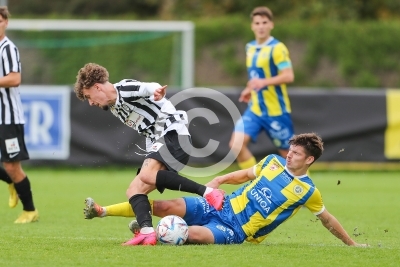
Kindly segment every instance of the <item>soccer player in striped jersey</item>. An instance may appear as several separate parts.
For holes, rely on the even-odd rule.
[[[9,202],[9,207],[14,208],[20,199],[23,206],[23,212],[15,221],[15,223],[28,223],[37,221],[39,217],[38,211],[36,210],[34,205],[30,182],[21,165],[21,160],[28,160],[29,156],[24,139],[24,117],[23,108],[20,97],[19,87],[21,80],[21,68],[20,57],[18,49],[10,39],[5,35],[8,24],[9,12],[7,6],[1,6],[0,9],[0,72],[0,140],[1,160],[4,168],[0,168],[0,179],[8,183],[8,188],[10,193]]]
[[[241,169],[246,169],[256,164],[256,160],[247,146],[250,141],[256,142],[257,137],[261,131],[265,131],[273,143],[278,149],[279,154],[285,158],[289,147],[288,141],[294,133],[292,121],[290,114],[291,110],[286,84],[294,81],[294,75],[288,49],[283,43],[271,36],[271,31],[274,27],[272,12],[266,7],[257,7],[252,11],[251,16],[252,21],[251,28],[255,36],[255,40],[250,42],[246,46],[246,63],[248,74],[248,81],[246,87],[242,92],[238,101],[249,103],[247,108],[242,117],[242,119],[237,122],[229,144],[234,153],[237,155],[237,163]]]
[[[156,245],[156,238],[152,223],[151,208],[147,194],[156,189],[162,193],[165,188],[197,194],[206,198],[209,203],[217,209],[222,209],[223,193],[190,180],[177,174],[188,162],[191,148],[191,138],[186,125],[188,121],[186,112],[177,110],[171,102],[165,97],[166,87],[156,83],[149,83],[141,82],[131,79],[125,79],[115,84],[109,83],[109,74],[106,68],[94,63],[89,63],[79,70],[74,90],[79,100],[87,100],[91,106],[96,106],[106,110],[110,110],[121,122],[135,130],[141,135],[146,136],[146,152],[144,161],[136,176],[129,186],[126,192],[131,208],[137,216],[137,219],[141,229],[131,240],[127,241],[124,245]],[[124,212],[119,210],[116,212]]]
[[[323,202],[320,192],[307,174],[308,169],[323,153],[323,143],[320,137],[314,133],[306,133],[293,136],[289,141],[290,147],[286,160],[279,156],[273,154],[267,156],[254,166],[245,170],[241,170],[217,177],[206,185],[217,188],[222,184],[240,184],[249,182],[231,194],[226,196],[223,209],[218,211],[207,203],[203,197],[185,197],[172,200],[156,200],[152,201],[154,215],[161,217],[173,214],[182,217],[190,227],[188,241],[192,243],[209,244],[239,244],[245,241],[260,243],[274,230],[280,225],[292,217],[303,207],[311,211],[331,233],[348,246],[367,246],[363,244],[359,244],[352,239],[334,216],[329,213]],[[133,232],[137,226],[136,221],[132,221],[129,226]],[[101,207],[105,210],[110,207]]]

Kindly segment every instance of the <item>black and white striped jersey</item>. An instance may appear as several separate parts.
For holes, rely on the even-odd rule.
[[[142,135],[147,137],[146,143],[146,147],[153,143],[161,137],[167,132],[171,130],[176,130],[179,135],[190,135],[186,125],[188,122],[186,111],[177,111],[173,104],[165,97],[158,101],[154,100],[154,91],[162,86],[157,83],[145,83],[130,79],[125,79],[113,85],[117,92],[116,103],[110,107],[111,112],[117,117],[126,125],[132,128]]]
[[[23,109],[20,97],[19,87],[12,87],[8,88],[0,87],[0,124],[25,124]],[[21,66],[19,52],[17,48],[12,41],[5,37],[0,41],[0,53],[1,57],[0,72],[0,77],[7,76],[9,73],[14,72],[21,73]]]

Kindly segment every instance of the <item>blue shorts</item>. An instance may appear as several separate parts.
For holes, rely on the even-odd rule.
[[[263,129],[267,134],[275,146],[280,149],[285,149],[285,150],[289,148],[289,140],[294,134],[294,130],[293,125],[290,114],[286,113],[280,116],[268,117],[270,116],[258,116],[253,113],[248,107],[242,116],[242,119],[236,122],[234,132],[242,132],[251,137],[252,142],[256,142],[257,137]]]
[[[205,227],[211,230],[214,236],[214,244],[239,244],[244,242],[246,236],[237,221],[228,202],[221,211],[217,211],[214,207],[210,206],[204,197],[183,197],[186,204],[186,213],[183,218],[189,226],[196,225]]]

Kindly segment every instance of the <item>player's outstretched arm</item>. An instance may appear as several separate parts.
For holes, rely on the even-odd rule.
[[[345,230],[337,219],[325,209],[321,214],[317,215],[324,227],[328,229],[331,233],[347,245],[352,246],[358,246],[365,247],[369,245],[365,244],[359,244],[353,240],[352,239]]]
[[[161,100],[164,97],[166,93],[166,89],[167,85],[162,86],[158,83],[154,82],[143,82],[133,81],[135,82],[130,82],[126,84],[123,85],[126,86],[132,86],[139,87],[139,89],[131,92],[131,96],[134,97],[147,97],[154,96],[154,100],[159,101],[157,100]]]
[[[256,177],[253,171],[253,167],[244,170],[240,170],[216,177],[208,183],[207,182],[206,186],[214,188],[218,188],[221,184],[241,184],[251,180],[255,179]]]

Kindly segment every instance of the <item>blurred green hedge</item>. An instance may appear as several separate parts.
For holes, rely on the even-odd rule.
[[[315,23],[302,21],[288,21],[278,20],[272,33],[274,37],[285,43],[289,48],[299,46],[305,48],[301,55],[295,57],[300,58],[301,62],[294,62],[296,78],[294,85],[299,86],[329,86],[370,87],[400,87],[400,80],[399,76],[400,70],[400,25],[399,21],[383,22],[378,21],[364,22],[346,22],[328,21]],[[226,72],[233,76],[245,71],[245,62],[235,55],[238,51],[234,47],[233,42],[243,42],[243,51],[246,43],[254,38],[250,28],[250,21],[240,17],[223,17],[210,20],[197,21],[196,26],[196,49],[198,53],[203,49],[212,49],[217,44],[224,46],[224,55],[220,58]],[[322,60],[327,60],[340,76],[340,82],[333,80],[328,74],[316,80],[314,75],[320,68],[324,66]],[[290,51],[293,57],[294,51]]]
[[[277,20],[272,35],[286,44],[290,50],[296,76],[293,86],[356,87],[400,87],[400,33],[400,25],[397,21],[387,22],[347,22],[329,21],[321,22],[285,20]],[[150,80],[164,84],[176,82],[177,70],[173,70],[174,81],[171,82],[171,68],[176,68],[171,55],[176,52],[173,45],[176,40],[176,35],[164,36],[162,34],[144,42],[134,41],[141,36],[120,36],[116,33],[106,33],[40,32],[10,32],[10,37],[20,47],[24,73],[22,82],[33,84],[73,84],[78,69],[88,62],[96,62],[108,68],[113,81],[125,78],[133,78],[145,81]],[[222,70],[225,78],[216,79],[210,84],[208,77],[196,68],[196,86],[244,86],[246,79],[245,57],[244,48],[246,43],[254,38],[250,28],[250,20],[241,16],[226,16],[209,19],[196,19],[194,22],[196,26],[195,37],[196,65],[201,64],[205,50],[213,56],[207,67]],[[86,45],[65,50],[65,46],[70,40],[78,39],[82,42],[105,42],[105,38],[126,38],[130,40],[115,45],[102,47]],[[30,52],[29,46],[54,46],[40,52]]]

